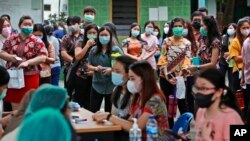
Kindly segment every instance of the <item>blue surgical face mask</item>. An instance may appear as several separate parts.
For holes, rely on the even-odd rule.
[[[89,23],[93,22],[95,18],[93,15],[86,15],[85,13],[84,18],[84,20],[88,22]]]
[[[188,34],[188,29],[183,29],[182,35],[185,36],[189,35]]]
[[[146,27],[145,30],[146,33],[151,34],[152,34],[154,29],[150,27]]]
[[[43,36],[35,36],[38,38],[42,40]]]
[[[0,96],[0,100],[4,99],[6,95],[7,91],[7,89],[4,89],[1,94]]]
[[[133,37],[137,37],[140,33],[141,32],[137,30],[133,30],[132,29],[131,34]]]
[[[227,33],[230,37],[231,36],[235,34],[235,30],[233,29],[229,29],[231,28],[227,29]]]
[[[201,36],[206,37],[207,36],[207,32],[204,27],[201,27],[200,30]]]
[[[174,27],[173,30],[173,34],[176,36],[182,36],[183,32],[183,27]]]
[[[87,38],[90,39],[95,40],[97,37],[97,35],[95,34],[87,34]]]
[[[110,40],[110,36],[99,36],[100,43],[103,45],[107,45],[108,44]]]
[[[123,79],[123,75],[122,75],[118,73],[112,72],[112,75],[111,76],[113,84],[117,86],[122,86],[124,83]]]
[[[21,28],[21,32],[26,36],[30,35],[33,31],[33,26],[24,26]]]

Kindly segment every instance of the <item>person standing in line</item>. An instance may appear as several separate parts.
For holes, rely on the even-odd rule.
[[[48,58],[46,62],[44,63],[42,63],[38,66],[41,68],[40,73],[40,85],[45,84],[45,83],[50,84],[51,80],[51,69],[50,64],[54,64],[55,60],[55,51],[54,47],[52,43],[48,41],[46,32],[45,31],[44,26],[41,24],[34,24],[33,33],[37,38],[43,41],[48,52]]]
[[[112,67],[113,63],[112,54],[117,54],[122,55],[123,51],[117,46],[112,46],[112,33],[108,26],[104,26],[99,29],[97,36],[97,41],[96,46],[92,47],[92,49],[91,49],[88,57],[89,65],[88,67],[90,71],[94,71],[92,83],[92,87],[90,97],[90,108],[92,112],[97,112],[100,108],[103,98],[105,99],[105,111],[110,112],[111,110],[111,95],[114,88],[114,84],[112,82],[111,77]]]
[[[161,71],[160,74],[160,86],[164,93],[167,100],[166,105],[169,106],[169,96],[172,95],[176,96],[177,86],[178,88],[177,82],[179,78],[183,80],[184,82],[184,79],[185,75],[183,70],[187,68],[191,65],[191,45],[190,41],[183,37],[183,31],[185,23],[184,19],[177,17],[172,20],[171,24],[173,32],[173,36],[172,36],[168,38],[164,39],[163,47],[165,48],[165,52],[163,53],[166,57],[166,64],[162,64],[162,66],[160,66]],[[178,98],[178,107],[180,111],[181,114],[188,111],[185,96],[183,97],[185,98]],[[171,129],[174,125],[174,116],[170,116],[170,113],[169,116],[169,124]]]
[[[21,100],[26,92],[33,88],[35,89],[39,87],[39,72],[40,72],[37,66],[38,65],[47,61],[48,59],[48,52],[43,42],[32,34],[33,30],[33,21],[31,17],[29,16],[24,16],[22,17],[21,17],[18,24],[20,29],[21,29],[21,33],[12,36],[5,41],[2,51],[0,53],[0,58],[1,58],[7,61],[7,66],[6,64],[7,69],[14,67],[16,67],[23,68],[24,72],[24,79],[25,87],[20,89],[8,88],[7,93],[5,100],[5,101],[10,102],[12,106],[12,110],[16,110]],[[17,59],[19,56],[21,59],[21,61],[18,61]]]
[[[147,21],[144,26],[145,33],[141,34],[141,38],[148,43],[147,44],[146,46],[145,44],[145,53],[143,57],[143,60],[145,60],[149,62],[154,70],[156,71],[157,69],[156,61],[154,57],[154,55],[156,51],[158,48],[159,43],[157,37],[153,35],[152,36],[154,29],[154,22],[150,21]]]
[[[54,52],[55,54],[55,63],[50,65],[51,69],[51,84],[54,85],[58,86],[59,84],[60,75],[61,71],[61,67],[60,56],[59,58],[60,54],[60,49],[59,40],[53,35],[53,31],[54,31],[53,27],[49,25],[48,25],[44,27],[45,29],[45,33],[46,31],[48,41],[51,42],[55,50]]]
[[[85,33],[82,40],[77,41],[75,51],[75,57],[76,59],[79,63],[76,73],[75,82],[75,90],[73,96],[73,101],[77,102],[82,107],[89,110],[90,108],[90,96],[92,84],[92,80],[93,72],[88,69],[88,59],[89,51],[90,51],[92,47],[96,45],[98,29],[97,25],[93,24],[90,24],[85,27]]]
[[[83,39],[83,35],[80,31],[80,26],[81,18],[77,16],[75,16],[71,18],[69,22],[70,24],[70,26],[68,28],[68,34],[65,35],[62,40],[61,45],[60,43],[61,52],[60,52],[62,57],[64,61],[64,85],[66,89],[67,87],[68,95],[70,96],[70,100],[72,98],[72,94],[74,89],[74,87],[67,84],[66,82],[66,78],[70,65],[74,60],[75,52],[75,45],[78,40]]]
[[[233,84],[234,92],[241,89],[240,82],[240,81],[242,77],[242,69],[243,65],[242,56],[242,50],[243,42],[249,37],[250,29],[250,23],[248,19],[240,19],[237,24],[236,34],[236,38],[233,39],[232,42],[229,47],[230,48],[229,53],[230,59],[232,59],[234,60],[233,69],[232,74],[233,72]]]
[[[12,29],[11,24],[9,20],[4,18],[0,18],[0,51],[2,50],[3,46],[3,45],[7,38],[8,39],[11,35]],[[5,67],[6,63],[7,62],[1,59],[0,60],[0,65]]]
[[[145,50],[145,46],[147,43],[147,42],[141,39],[140,35],[141,29],[139,24],[137,23],[133,23],[130,28],[129,37],[123,41],[123,50],[125,54],[126,55],[132,58],[137,61],[138,61],[142,60]]]
[[[228,86],[233,90],[233,82],[232,69],[233,65],[230,63],[234,61],[231,59],[229,59],[229,48],[232,41],[236,36],[236,31],[237,25],[234,23],[230,23],[226,29],[226,33],[223,35],[222,36],[222,46],[220,58],[219,63],[220,69],[219,69],[224,76],[228,78],[228,82],[229,82]],[[226,75],[227,73],[227,77]]]
[[[244,41],[242,51],[243,66],[242,71],[243,69],[243,75],[241,81],[241,86],[246,86],[246,90],[245,99],[248,101],[245,103],[246,111],[246,124],[250,125],[250,53],[249,55],[250,49],[250,39],[249,37]]]

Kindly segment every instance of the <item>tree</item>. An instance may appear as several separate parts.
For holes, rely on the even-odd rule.
[[[49,14],[49,19],[48,19],[51,24],[54,25],[59,22],[64,22],[65,23],[67,18],[67,14],[65,12],[61,12],[59,15],[59,16],[55,13],[53,14]]]
[[[221,25],[223,27],[227,26],[227,25],[233,21],[234,9],[236,0],[216,0],[218,9],[217,10],[217,18],[219,25]]]

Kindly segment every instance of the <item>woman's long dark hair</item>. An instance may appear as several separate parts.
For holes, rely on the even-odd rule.
[[[130,70],[132,71],[138,76],[142,79],[142,96],[140,97],[141,103],[141,107],[142,109],[145,105],[154,94],[157,94],[162,98],[165,103],[166,101],[166,99],[159,87],[158,87],[156,78],[154,70],[150,64],[146,61],[137,61],[130,66]],[[134,105],[136,104],[139,97],[139,94],[135,94],[134,99],[133,97],[132,105]]]
[[[171,23],[172,22],[167,22],[167,23],[169,26],[169,30],[167,34],[166,35],[163,29],[163,39],[162,37],[163,40],[168,37],[171,37],[173,35],[172,30],[171,26],[172,28]],[[166,24],[166,23],[165,22],[165,24]],[[164,27],[163,26],[163,28],[164,28]]]
[[[44,26],[41,24],[34,24],[33,32],[39,31],[43,33],[43,37],[42,40],[44,43],[47,49],[48,49],[49,45],[49,43],[47,39],[47,35],[45,31]]]
[[[100,37],[100,32],[105,31],[103,30],[107,30],[109,32],[110,36],[110,40],[108,44],[107,45],[107,49],[106,54],[109,56],[111,56],[112,48],[112,33],[109,27],[108,26],[104,26],[100,28],[98,32],[97,41],[97,49],[95,53],[93,54],[96,55],[102,53],[102,46],[103,46],[100,42],[99,35]]]
[[[120,56],[116,58],[116,61],[121,63],[123,65],[123,69],[125,69],[125,71],[128,75],[129,67],[130,65],[135,62],[133,59],[128,56],[122,55],[124,56]],[[118,107],[117,103],[121,95],[122,90],[122,86],[117,86],[114,90],[113,95],[112,93],[111,101],[114,105],[117,109]],[[131,94],[128,90],[127,88],[126,91],[126,92],[121,102],[121,107],[119,108],[124,109],[126,107],[130,99],[131,95]]]
[[[250,23],[250,21],[246,18],[242,18],[244,19],[240,19],[237,24],[236,35],[236,36],[239,41],[241,46],[243,46],[243,42],[244,42],[243,36],[240,30],[241,26],[245,23]]]
[[[87,37],[87,32],[92,29],[95,29],[97,32],[98,34],[98,26],[95,24],[88,24],[84,29],[85,35],[84,33],[83,41],[83,45],[82,43],[83,47],[84,47],[89,39]],[[95,42],[97,39],[96,37]]]
[[[235,110],[241,117],[244,122],[245,120],[245,119],[241,110],[239,107],[238,103],[237,105],[235,94],[234,94],[231,89],[226,86],[225,85],[225,77],[216,69],[208,69],[204,71],[197,77],[202,78],[203,78],[207,80],[213,84],[218,91],[218,89],[222,89],[226,90],[226,93],[222,94],[221,97],[220,105],[219,105],[221,109],[223,109],[222,105],[225,105]]]
[[[132,28],[137,27],[135,26],[139,26],[140,30],[140,33],[137,37],[136,36],[137,40],[144,42],[146,42],[141,38],[141,34],[140,36],[141,32],[141,28],[139,24],[137,23],[132,23],[130,27],[129,36],[130,37],[132,37],[132,33],[131,32]]]
[[[191,43],[191,50],[193,55],[195,55],[198,50],[198,47],[197,47],[193,31],[192,25],[190,21],[189,20],[185,20],[185,24],[188,31],[188,35],[184,38],[187,38]]]
[[[115,24],[111,22],[108,22],[103,25],[104,26],[108,26],[110,29],[112,33],[112,37],[114,37],[114,38],[118,44],[119,48],[120,47],[120,43],[118,38],[117,31]]]
[[[210,46],[215,39],[219,39],[220,41],[220,32],[219,32],[217,24],[215,18],[212,16],[206,16],[204,17],[203,18],[203,23],[206,25],[207,29],[207,38],[208,42],[207,42],[206,46],[210,48]]]

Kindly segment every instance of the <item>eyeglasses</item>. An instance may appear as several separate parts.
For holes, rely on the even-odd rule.
[[[202,87],[198,87],[194,85],[192,88],[192,90],[195,94],[197,91],[207,91],[217,89],[215,88]]]

